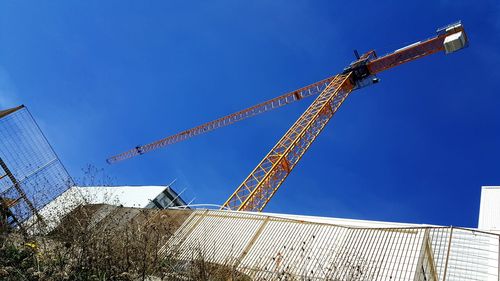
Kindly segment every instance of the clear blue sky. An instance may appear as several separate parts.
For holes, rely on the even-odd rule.
[[[471,42],[469,48],[453,55],[438,54],[382,73],[380,84],[355,92],[346,102],[283,185],[266,210],[273,212],[476,227],[481,185],[500,185],[500,94],[498,90],[500,55],[500,2],[495,0],[475,1],[359,1],[278,1],[1,1],[0,9],[0,108],[26,103],[72,176],[79,178],[86,163],[102,167],[121,184],[145,185],[165,184],[177,178],[176,190],[186,189],[185,200],[196,198],[195,203],[222,203],[233,191],[310,103],[309,99],[190,140],[113,166],[105,164],[106,157],[257,103],[339,72],[353,59],[352,50],[366,51],[373,48],[381,54],[434,35],[435,29],[459,19],[463,20]]]

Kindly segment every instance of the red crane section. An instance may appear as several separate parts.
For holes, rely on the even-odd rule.
[[[449,53],[456,51],[466,46],[468,42],[463,27],[460,23],[454,24],[438,30],[437,36],[426,40],[417,42],[408,46],[402,48],[382,57],[371,60],[368,64],[368,69],[371,74],[376,74],[388,69],[419,58],[445,50]],[[450,43],[447,50],[445,43],[446,38],[451,38],[449,36],[457,33],[458,41],[453,43],[457,44],[454,49]],[[464,37],[460,37],[461,34]]]

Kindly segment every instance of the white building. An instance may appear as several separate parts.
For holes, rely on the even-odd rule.
[[[500,186],[483,186],[481,192],[481,199],[479,216],[478,229],[484,230],[500,234]]]
[[[72,186],[38,211],[38,215],[42,217],[44,222],[43,231],[50,231],[58,225],[62,218],[79,206],[93,204],[104,204],[118,206],[140,208],[152,208],[163,209],[173,207],[186,206],[186,204],[180,196],[168,185],[166,186],[92,186],[84,187]],[[30,229],[38,221],[36,216],[31,216],[24,224],[25,228],[32,231],[36,231],[41,228]]]

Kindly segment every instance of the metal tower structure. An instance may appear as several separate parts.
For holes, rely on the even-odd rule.
[[[447,54],[452,53],[468,46],[468,38],[460,21],[437,30],[437,34],[433,37],[404,47],[384,56],[378,57],[375,51],[370,51],[360,56],[355,50],[356,60],[346,67],[343,72],[286,94],[243,110],[148,144],[136,147],[107,159],[108,163],[112,164],[121,161],[146,153],[234,123],[267,111],[301,100],[308,96],[319,95],[314,101],[222,206],[225,209],[251,211],[262,211],[272,197],[328,122],[353,90],[380,82],[376,75],[384,71],[402,64],[419,59],[425,56],[443,51]]]

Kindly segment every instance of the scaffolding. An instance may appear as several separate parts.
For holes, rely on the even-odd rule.
[[[25,106],[21,105],[17,107],[0,111],[0,207],[3,223],[14,227],[29,228],[38,223],[43,225],[44,220],[37,211],[75,184],[43,134],[33,117]],[[33,216],[37,218],[32,225],[22,225],[26,220]]]

